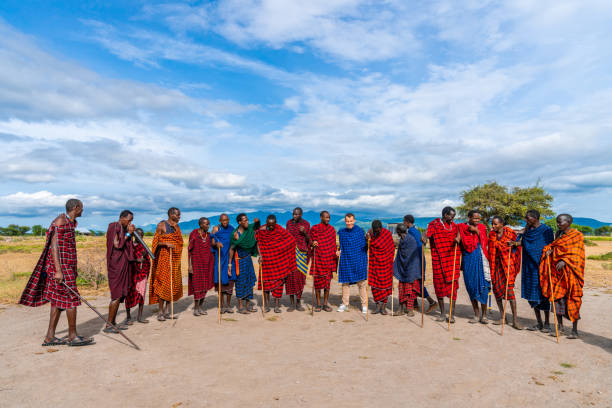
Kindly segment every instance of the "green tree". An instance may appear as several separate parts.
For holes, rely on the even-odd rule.
[[[43,227],[40,225],[33,225],[31,229],[31,234],[37,236],[41,236],[45,234],[47,230],[47,229]]]
[[[529,209],[536,209],[544,216],[550,216],[554,214],[551,209],[553,197],[542,188],[537,182],[535,186],[525,188],[517,187],[510,189],[493,181],[462,192],[461,196],[463,200],[463,204],[458,207],[458,212],[461,217],[466,218],[469,210],[479,210],[484,222],[489,223],[490,219],[495,215],[502,217],[509,225],[517,225],[523,220],[525,212]]]
[[[611,235],[612,233],[612,226],[608,225],[604,226],[602,226],[594,230],[594,234],[600,236],[604,236]]]
[[[579,231],[585,235],[593,235],[594,231],[593,227],[580,225],[574,224],[572,224],[571,227]]]
[[[6,227],[2,228],[0,228],[0,235],[14,236],[18,236],[23,235],[29,231],[31,227],[25,226],[21,226],[14,224],[10,224]]]

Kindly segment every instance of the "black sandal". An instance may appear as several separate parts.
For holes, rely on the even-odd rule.
[[[328,305],[326,304],[321,308],[326,312],[332,312],[333,309]]]
[[[67,341],[67,345],[73,347],[91,345],[89,344],[94,344],[94,339],[92,338],[86,338],[82,336],[77,336],[72,340]]]
[[[65,338],[59,339],[61,338],[53,337],[53,339],[49,341],[44,341],[41,346],[45,347],[50,346],[66,345],[67,343]]]
[[[147,319],[138,319],[137,321],[140,323],[144,324],[148,324],[149,322],[149,320]]]
[[[112,326],[107,326],[109,327],[105,327],[103,330],[104,333],[117,334],[119,333],[119,330]]]

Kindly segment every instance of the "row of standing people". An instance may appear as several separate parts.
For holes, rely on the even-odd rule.
[[[310,261],[316,296],[314,311],[331,311],[328,301],[332,275],[337,271],[342,290],[342,302],[337,312],[347,311],[351,285],[358,285],[363,313],[367,313],[367,283],[371,286],[377,313],[386,314],[388,297],[392,294],[393,276],[399,280],[400,313],[412,314],[421,291],[429,303],[427,314],[439,304],[440,320],[449,319],[454,323],[454,316],[446,317],[444,297],[456,300],[460,270],[464,270],[464,279],[475,313],[472,323],[486,323],[486,294],[492,286],[499,307],[504,298],[510,301],[514,317],[513,326],[517,328],[514,280],[520,269],[519,246],[524,248],[522,293],[536,312],[538,324],[530,329],[549,330],[547,299],[554,299],[559,321],[566,315],[574,324],[570,338],[576,337],[584,272],[584,247],[581,233],[571,228],[571,216],[565,214],[558,217],[559,235],[555,240],[550,229],[539,222],[539,213],[530,210],[526,216],[526,227],[518,236],[497,217],[493,218],[492,229],[488,236],[477,211],[470,212],[468,223],[454,224],[455,210],[447,206],[440,217],[429,224],[426,238],[414,227],[414,217],[407,215],[397,230],[400,240],[396,257],[392,234],[375,220],[367,233],[355,224],[355,216],[349,213],[345,217],[346,227],[338,231],[338,247],[336,247],[336,231],[329,223],[330,217],[327,211],[321,212],[321,223],[311,227],[302,217],[302,210],[296,207],[286,229],[276,224],[275,215],[270,215],[262,227],[257,219],[251,225],[246,214],[237,216],[237,229],[229,225],[229,217],[223,214],[211,233],[207,218],[199,219],[199,228],[191,232],[188,245],[189,295],[194,295],[194,315],[207,314],[201,307],[206,294],[212,287],[221,288],[223,313],[231,313],[230,301],[235,287],[239,313],[250,313],[256,311],[252,301],[255,282],[263,290],[267,312],[271,309],[270,296],[274,299],[274,312],[281,313],[279,302],[284,290],[291,298],[290,310],[303,310],[301,298]],[[159,305],[158,320],[163,321],[169,317],[169,305],[183,296],[181,269],[183,237],[179,227],[180,209],[170,208],[167,220],[158,223],[152,246],[155,256],[152,265],[143,245],[131,239],[132,234],[143,234],[132,225],[133,215],[128,209],[121,213],[118,221],[110,224],[107,233],[107,263],[111,300],[106,331],[125,330],[133,321],[129,309],[138,305],[138,322],[148,323],[142,316],[150,265],[149,303]],[[80,305],[80,300],[61,285],[66,285],[76,292],[76,248],[74,230],[83,207],[78,199],[67,201],[66,212],[53,221],[43,253],[20,300],[23,305],[38,306],[51,301],[50,324],[44,344],[90,345],[93,340],[76,335],[76,306]],[[422,248],[428,239],[431,247],[434,286],[437,302],[428,294],[423,282],[426,267]],[[68,311],[69,335],[64,339],[55,338],[55,328],[62,310]],[[115,321],[120,302],[125,302],[128,319],[118,326]],[[260,275],[257,280],[251,257],[258,255]]]

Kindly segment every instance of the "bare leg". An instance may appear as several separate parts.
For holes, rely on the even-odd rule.
[[[116,317],[120,304],[120,299],[112,299],[109,305],[109,313],[106,325],[107,328],[112,326],[111,325],[111,324],[116,325]]]
[[[234,313],[232,309],[231,308],[231,299],[232,295],[228,293],[226,293],[224,297],[225,297],[226,301],[226,312],[229,313]]]
[[[323,304],[326,305],[328,304],[328,300],[330,292],[330,289],[325,289],[324,292],[324,299]]]
[[[479,322],[485,324],[489,323],[488,322],[486,315],[487,313],[487,305],[485,304],[481,304],[481,312]]]
[[[435,320],[437,321],[444,321],[446,316],[445,315],[445,308],[444,297],[437,297],[437,299],[440,311],[440,317]]]
[[[498,306],[500,313],[501,318],[498,320],[492,323],[496,325],[501,325],[502,320],[501,319],[504,318],[505,320],[505,316],[503,316],[503,299],[499,298],[501,299],[496,299],[496,302]],[[507,321],[508,320],[504,321],[507,322]]]
[[[295,310],[295,295],[290,295],[290,305],[288,309],[287,308],[287,312],[291,312]]]
[[[523,330],[523,327],[518,323],[517,306],[515,298],[514,300],[509,301],[510,303],[513,316],[513,327],[518,330]]]
[[[51,304],[50,312],[50,316],[48,329],[45,340],[46,342],[50,341],[55,337],[55,333],[56,329],[62,310],[52,305]]]
[[[473,308],[474,314],[474,318],[471,319],[467,322],[470,323],[477,323],[479,320],[480,315],[479,306],[479,302],[475,299],[471,299],[471,303]]]
[[[75,307],[71,309],[66,309],[66,313],[68,322],[69,330],[68,340],[70,341],[74,340],[77,336],[76,326],[77,308]]]

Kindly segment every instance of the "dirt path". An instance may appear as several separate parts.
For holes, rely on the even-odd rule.
[[[191,298],[183,298],[174,310],[182,313],[173,328],[170,322],[159,323],[154,319],[147,325],[136,324],[126,332],[143,350],[137,351],[127,346],[120,336],[99,333],[103,323],[86,307],[79,308],[79,329],[81,334],[95,336],[97,345],[81,348],[55,347],[56,352],[39,346],[48,320],[48,306],[34,309],[16,306],[3,306],[0,315],[0,407],[54,406],[174,407],[241,406],[255,407],[320,406],[353,407],[403,407],[422,403],[445,407],[490,406],[554,406],[559,407],[612,406],[612,319],[609,314],[612,295],[601,290],[588,290],[583,301],[582,340],[572,341],[562,338],[559,346],[553,338],[537,333],[506,328],[504,337],[499,335],[499,327],[467,324],[471,311],[465,292],[461,289],[456,322],[450,333],[430,316],[426,316],[424,329],[419,328],[420,318],[371,316],[367,323],[356,309],[358,298],[354,292],[350,313],[336,313],[282,312],[275,321],[263,320],[261,313],[250,315],[230,315],[218,326],[216,319],[216,295],[211,294],[207,302],[209,315],[195,318],[191,312]],[[519,301],[522,324],[534,324],[529,307],[524,301]],[[98,298],[93,302],[106,314],[108,298]],[[331,302],[339,304],[338,287],[333,286]],[[65,335],[66,323],[62,316],[58,334]],[[310,292],[307,288],[304,299],[310,305]],[[156,308],[147,306],[147,315]]]

